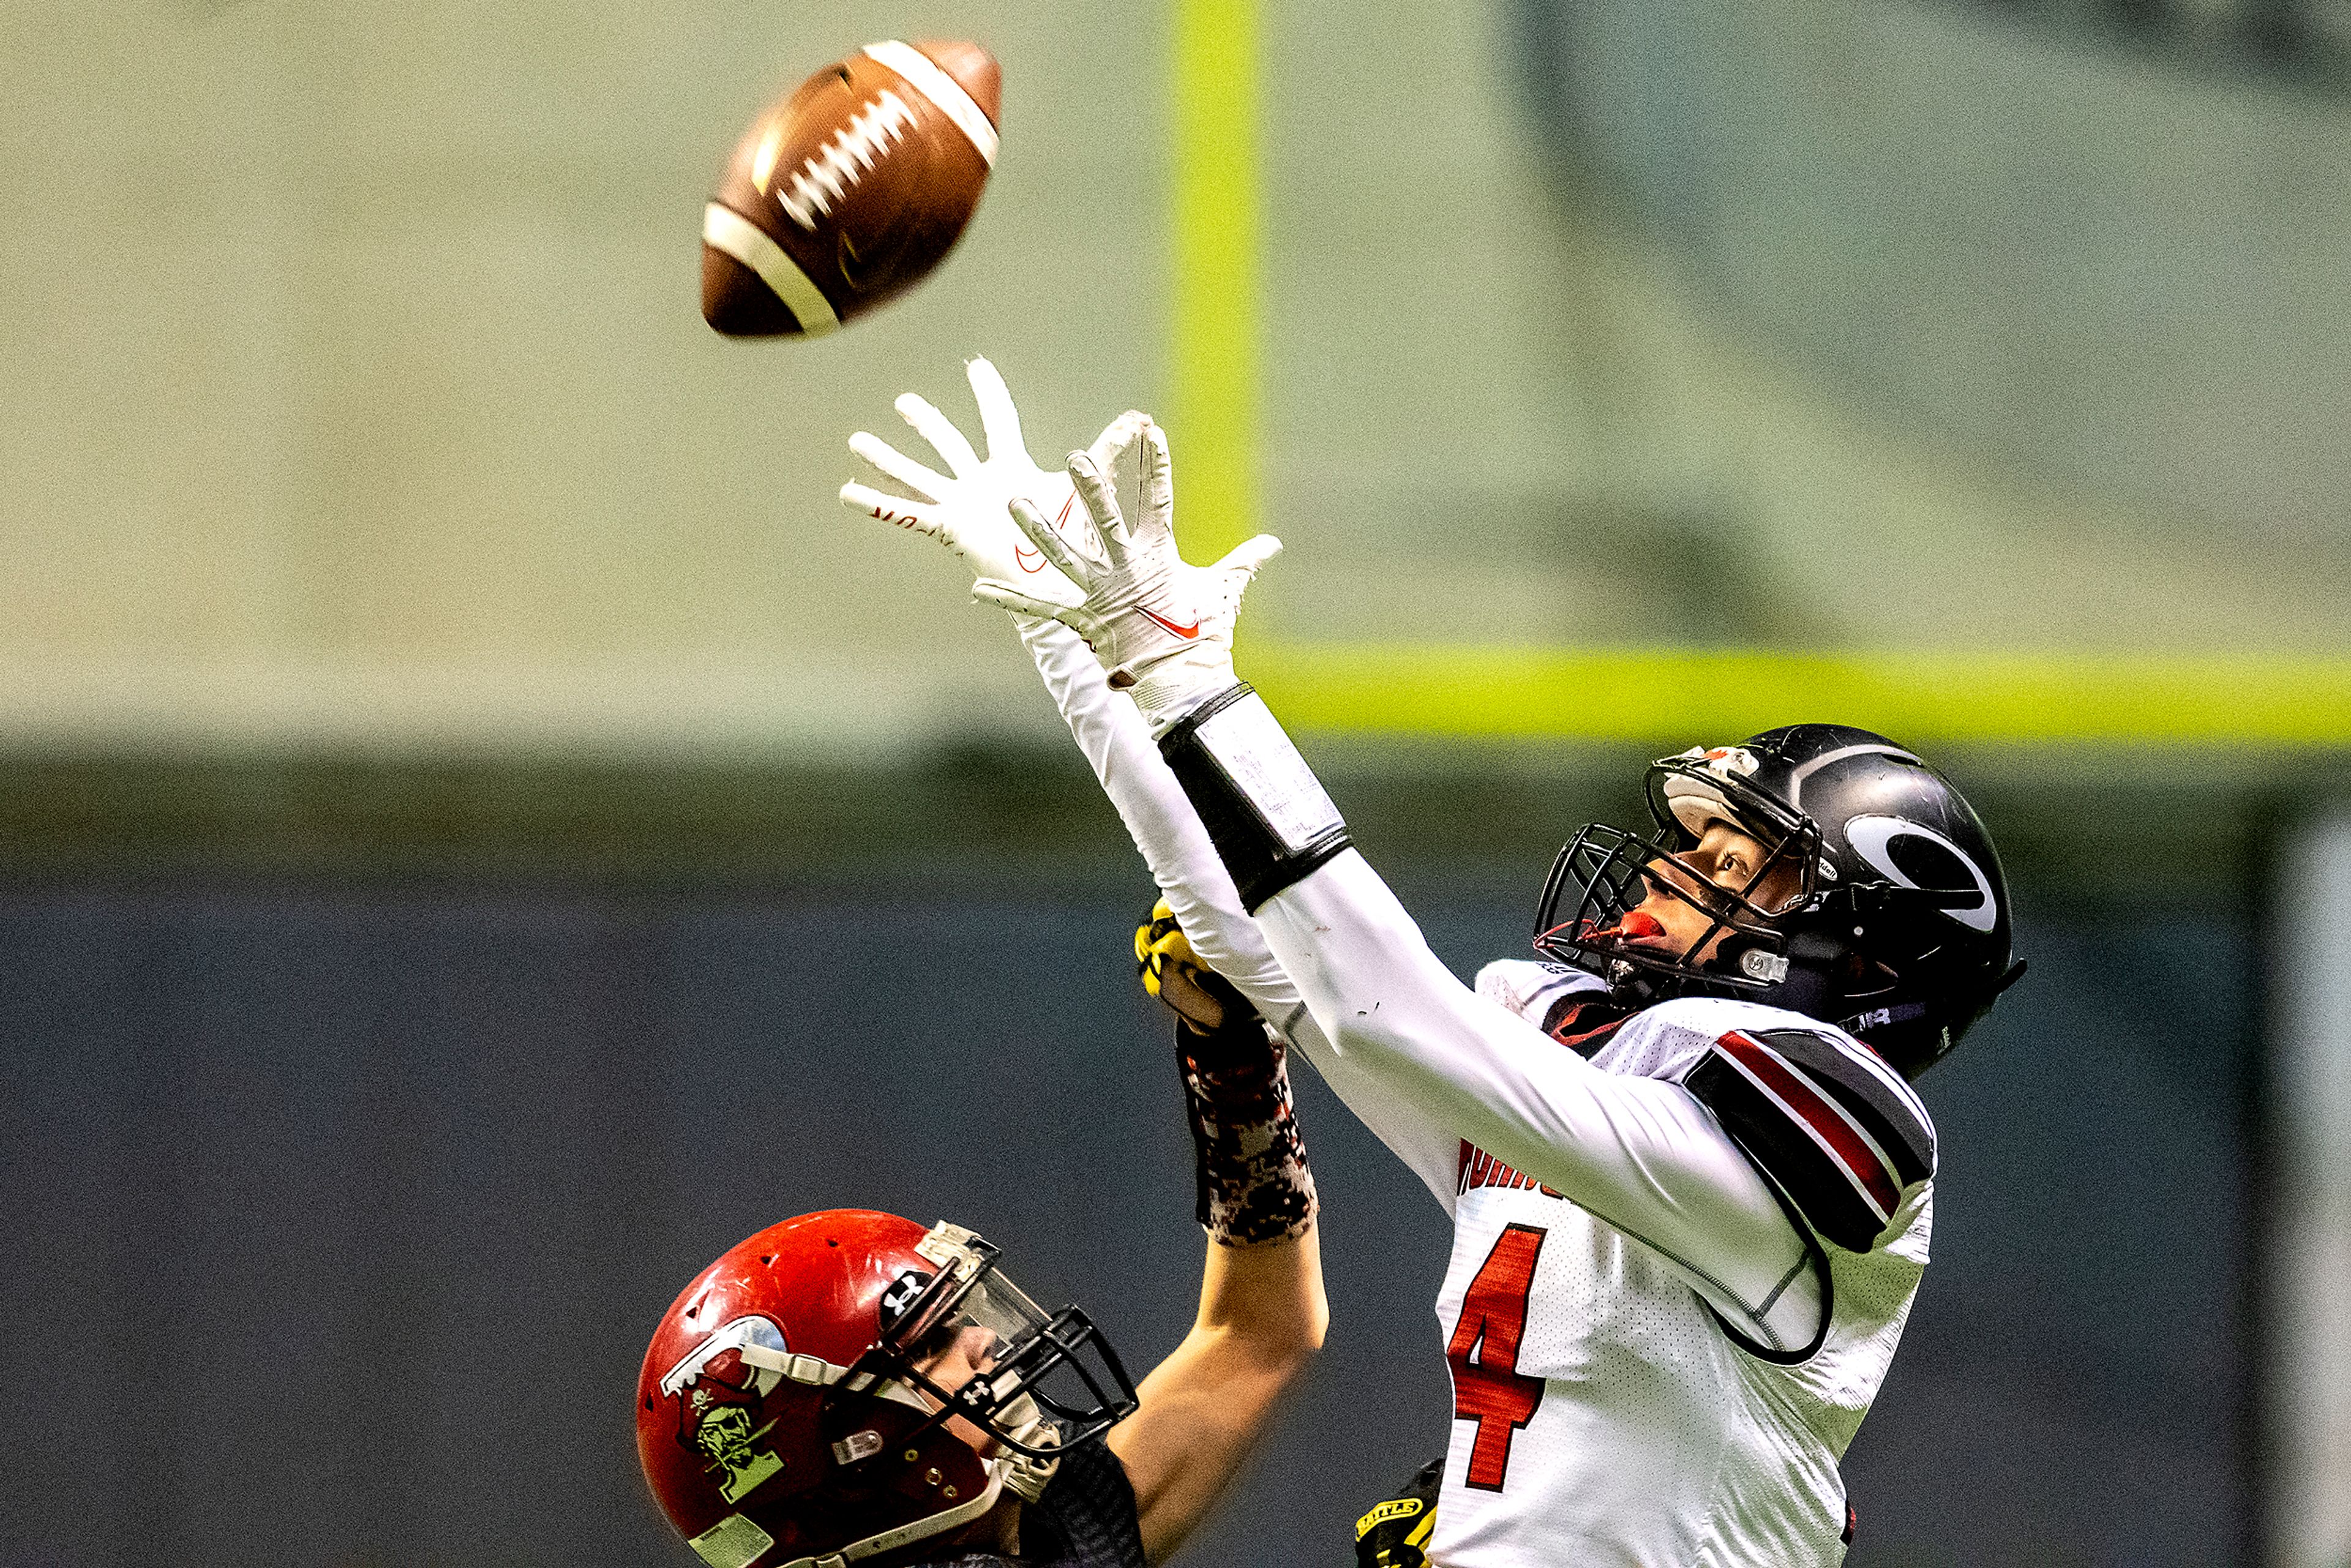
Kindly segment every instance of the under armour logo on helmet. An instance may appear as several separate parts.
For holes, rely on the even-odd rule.
[[[895,1324],[914,1303],[935,1276],[921,1270],[908,1270],[900,1273],[880,1300],[879,1310],[881,1323],[885,1332]]]

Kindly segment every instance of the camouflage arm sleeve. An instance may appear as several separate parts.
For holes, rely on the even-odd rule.
[[[1175,1026],[1176,1051],[1195,1148],[1198,1220],[1215,1242],[1240,1248],[1301,1236],[1311,1224],[1319,1204],[1291,1100],[1283,1044],[1252,1014],[1244,1014],[1215,1031],[1202,1032],[1181,1021]]]

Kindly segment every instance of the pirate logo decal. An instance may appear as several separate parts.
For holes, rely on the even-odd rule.
[[[661,1393],[676,1403],[679,1420],[677,1441],[705,1456],[706,1470],[719,1477],[718,1489],[725,1501],[735,1505],[783,1468],[782,1459],[761,1444],[775,1421],[758,1422],[763,1400],[781,1378],[778,1371],[746,1364],[741,1347],[752,1344],[781,1354],[787,1349],[778,1328],[766,1317],[746,1316],[726,1322],[701,1342],[661,1379]]]

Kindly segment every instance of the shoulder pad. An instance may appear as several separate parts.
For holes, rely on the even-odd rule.
[[[1475,991],[1541,1028],[1555,1001],[1571,991],[1599,987],[1602,983],[1596,976],[1561,964],[1526,960],[1497,960],[1481,967],[1476,979]]]
[[[1885,1233],[1907,1187],[1934,1175],[1937,1136],[1926,1110],[1907,1083],[1865,1046],[1836,1030],[1792,1028],[1755,1028],[1725,1031],[1686,1073],[1682,1082],[1714,1114],[1750,1159],[1776,1183],[1821,1238],[1849,1251],[1869,1251]]]

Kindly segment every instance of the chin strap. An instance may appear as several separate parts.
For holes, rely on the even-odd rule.
[[[983,1491],[970,1501],[852,1543],[828,1554],[794,1560],[778,1568],[837,1568],[966,1525],[988,1512],[1007,1490],[1030,1503],[1038,1500],[1058,1468],[1058,1459],[1039,1459],[1009,1452],[988,1462],[989,1479]],[[1029,1404],[1034,1419],[1013,1432],[1021,1441],[1041,1445],[1058,1438],[1059,1430]]]
[[[1058,1469],[1059,1457],[1045,1458],[1009,1450],[989,1462],[991,1473],[1008,1490],[1029,1502],[1036,1502]],[[1020,1426],[1005,1428],[1015,1441],[1032,1447],[1058,1447],[1061,1437],[1061,1429],[1040,1413],[1032,1396],[1024,1395],[998,1416],[998,1421],[1022,1417]]]
[[[794,1382],[819,1387],[830,1386],[849,1375],[850,1369],[810,1354],[789,1354],[782,1350],[747,1343],[735,1347],[744,1364],[758,1369],[775,1372]]]
[[[846,1568],[847,1564],[963,1526],[983,1516],[997,1504],[1005,1488],[1004,1473],[991,1463],[988,1484],[973,1500],[843,1546],[831,1552],[795,1559],[774,1568]],[[747,1568],[775,1544],[774,1538],[745,1514],[734,1513],[687,1543],[712,1568]]]
[[[848,1544],[832,1553],[793,1560],[778,1568],[845,1568],[846,1564],[955,1529],[978,1519],[995,1506],[1004,1488],[1005,1479],[1001,1471],[991,1465],[989,1482],[972,1500]]]

